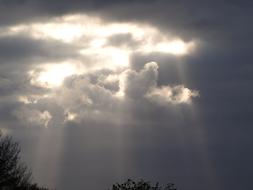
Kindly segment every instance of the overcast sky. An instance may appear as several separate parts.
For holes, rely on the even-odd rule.
[[[253,1],[246,0],[87,0],[0,0],[0,128],[3,133],[11,135],[22,145],[22,158],[32,170],[34,180],[41,185],[61,190],[80,189],[96,190],[109,188],[114,182],[123,182],[129,178],[136,180],[143,179],[164,184],[171,182],[175,183],[179,190],[252,190],[253,164],[252,141],[253,113],[252,109],[253,86],[252,22],[253,14]]]

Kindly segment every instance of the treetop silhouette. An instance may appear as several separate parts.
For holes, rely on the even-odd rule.
[[[48,190],[45,188],[41,188],[36,184],[32,184],[31,181],[31,172],[25,164],[21,160],[20,155],[21,149],[18,143],[14,141],[13,141],[12,137],[8,136],[3,136],[0,130],[0,189],[9,190]]]
[[[151,182],[145,181],[142,179],[136,182],[130,179],[127,180],[127,181],[121,184],[117,183],[113,185],[111,189],[108,190],[176,190],[173,183],[169,183],[163,188],[158,184],[160,183],[156,183],[154,186],[149,183]]]

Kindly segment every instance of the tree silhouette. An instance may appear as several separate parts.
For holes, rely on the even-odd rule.
[[[31,181],[31,173],[27,166],[22,162],[21,163],[20,155],[20,151],[21,151],[20,147],[18,143],[13,141],[13,139],[9,136],[3,137],[3,136],[0,130],[0,189],[9,190],[46,190],[48,189],[38,187],[38,185],[36,184],[32,184]]]
[[[162,188],[159,184],[160,183],[157,183],[153,186],[148,182],[141,179],[140,181],[136,182],[130,179],[127,180],[127,181],[121,184],[117,183],[113,185],[111,189],[108,190],[162,190]],[[176,190],[173,183],[168,183],[163,189],[164,190]]]

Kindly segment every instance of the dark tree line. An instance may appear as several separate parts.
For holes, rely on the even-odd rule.
[[[4,137],[0,131],[0,190],[47,190],[46,188],[42,188],[40,187],[36,184],[31,182],[31,173],[27,166],[22,162],[21,161],[20,156],[20,152],[21,150],[19,144],[13,140],[10,136],[6,136]]]
[[[113,185],[111,189],[108,190],[176,190],[176,189],[173,183],[168,183],[163,189],[157,182],[155,185],[151,185],[150,182],[149,182],[142,180],[136,182],[130,179],[127,180],[127,181],[121,184],[117,183]]]

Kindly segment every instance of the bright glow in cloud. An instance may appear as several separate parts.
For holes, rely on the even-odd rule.
[[[40,39],[49,38],[62,41],[68,43],[69,43],[79,38],[83,35],[83,29],[81,25],[77,24],[65,23],[61,23],[61,24],[49,22],[50,23],[37,23],[29,25],[21,25],[15,26],[10,28],[10,34],[14,34],[22,32],[26,32],[30,33],[32,37]]]
[[[153,52],[170,53],[176,55],[181,55],[188,54],[195,46],[196,45],[192,42],[186,43],[179,39],[169,42],[164,42],[158,43],[153,45],[149,44],[147,46],[143,47],[143,51],[146,52],[150,53]]]
[[[191,53],[191,51],[195,49],[196,43],[193,41],[185,42],[177,36],[169,36],[153,26],[136,23],[117,23],[107,22],[97,17],[93,17],[86,15],[77,14],[54,18],[46,22],[31,23],[26,25],[22,24],[9,27],[5,32],[0,35],[11,35],[24,34],[36,39],[57,40],[62,42],[79,48],[80,57],[75,59],[92,58],[92,63],[86,61],[86,62],[82,64],[96,65],[96,68],[115,69],[118,67],[129,67],[129,59],[132,54],[137,52],[144,53],[153,53],[151,52],[170,54],[177,56],[182,56]],[[51,77],[51,83],[60,84],[62,77],[54,77],[55,75],[52,70],[52,74],[48,73],[46,78]],[[115,36],[119,38],[124,45],[123,46],[111,43],[110,39]],[[128,35],[130,39],[124,39],[120,38],[120,35]],[[47,79],[43,78],[39,80],[47,82]],[[62,75],[68,75],[64,70]]]
[[[65,114],[65,121],[63,122],[74,121],[77,116],[79,116],[75,113],[67,112]]]
[[[29,73],[31,77],[32,84],[48,88],[59,87],[63,82],[66,77],[76,74],[82,73],[85,71],[90,72],[97,70],[107,69],[112,70],[126,69],[130,67],[130,58],[132,54],[137,52],[142,53],[159,53],[170,54],[176,56],[183,56],[195,49],[196,43],[193,41],[185,42],[177,36],[169,36],[153,26],[136,23],[118,23],[106,22],[99,18],[81,14],[76,14],[60,17],[56,17],[46,22],[41,22],[17,25],[7,28],[6,32],[0,34],[1,35],[13,35],[24,34],[36,39],[47,40],[56,40],[68,44],[77,48],[77,55],[71,58],[73,60],[68,63],[54,63],[56,64],[41,63],[36,67],[31,69]],[[77,68],[75,63],[72,62],[78,62],[84,66]],[[111,40],[116,38],[116,44]]]
[[[156,28],[152,26],[135,24],[136,23],[104,23],[98,19],[92,19],[84,15],[72,16],[70,20],[67,16],[61,19],[58,18],[48,23],[37,23],[29,25],[23,25],[17,26],[10,28],[10,31],[14,32],[19,32],[30,31],[31,35],[35,38],[50,38],[68,43],[82,43],[82,38],[88,37],[93,39],[90,44],[91,48],[100,48],[104,45],[107,39],[111,36],[121,34],[131,34],[134,40],[139,41],[139,46],[137,50],[142,52],[159,52],[172,54],[177,55],[183,55],[187,53],[194,48],[195,43],[191,41],[192,42],[185,42],[177,37],[169,39]],[[130,50],[134,51],[137,49],[133,49],[132,50],[130,46]],[[102,52],[98,50],[100,49],[97,49],[97,52]],[[104,48],[100,50],[104,51]],[[161,39],[163,40],[156,40]]]
[[[32,78],[31,83],[32,81],[32,84],[44,87],[57,87],[61,85],[66,77],[68,77],[74,74],[78,74],[81,72],[78,68],[74,63],[67,63],[63,62],[65,63],[53,64],[48,64],[42,65],[35,69],[36,70],[31,70],[29,73]]]
[[[80,52],[82,55],[95,57],[98,60],[96,61],[101,61],[101,63],[103,63],[102,67],[104,67],[108,69],[116,69],[120,67],[128,67],[129,65],[129,51],[123,49],[119,49],[110,47],[106,48],[99,48],[81,49]],[[100,69],[101,68],[101,64],[99,64]]]
[[[93,36],[94,39],[107,37],[117,34],[125,34],[129,33],[133,34],[137,38],[144,37],[144,33],[147,32],[153,33],[156,29],[151,27],[145,26],[141,27],[136,24],[130,23],[105,23],[100,19],[96,17],[92,17],[85,15],[68,15],[70,16],[58,17],[48,22],[44,23],[34,23],[26,25],[18,25],[10,27],[7,32],[10,34],[14,34],[28,32],[33,37],[42,39],[46,38],[50,38],[62,41],[68,43],[75,41],[79,41],[81,37],[86,36]]]

